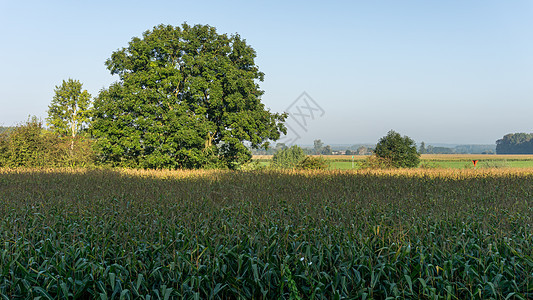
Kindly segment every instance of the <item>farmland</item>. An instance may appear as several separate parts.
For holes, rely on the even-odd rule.
[[[533,155],[503,155],[459,154],[423,154],[421,157],[421,167],[428,168],[443,168],[464,169],[473,167],[472,160],[479,160],[479,168],[533,168]],[[330,169],[334,170],[338,169],[342,170],[358,168],[358,161],[363,160],[369,156],[361,155],[326,155],[324,156],[330,163]],[[269,155],[258,155],[253,158],[265,166],[269,165],[270,159],[273,157]]]
[[[46,298],[154,299],[185,298],[242,299],[383,298],[505,298],[524,299],[533,297],[533,169],[428,169],[385,171],[258,171],[242,172],[220,171],[47,170],[25,169],[0,169],[0,293],[4,299],[41,297]]]

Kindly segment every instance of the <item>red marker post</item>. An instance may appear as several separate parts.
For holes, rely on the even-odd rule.
[[[478,160],[472,160],[472,161],[474,165],[475,168],[478,162]]]

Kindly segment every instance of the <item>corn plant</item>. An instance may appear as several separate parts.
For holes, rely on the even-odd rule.
[[[533,169],[451,169],[331,171],[273,170],[247,171],[176,171],[33,169],[0,169],[0,299],[87,299],[384,299],[388,298],[435,299],[533,299]]]

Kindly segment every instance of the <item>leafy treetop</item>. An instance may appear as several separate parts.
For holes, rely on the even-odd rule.
[[[116,164],[150,168],[193,168],[209,166],[225,166],[232,167],[251,159],[251,153],[247,145],[253,148],[267,148],[270,140],[276,140],[287,130],[283,124],[286,114],[270,113],[259,100],[262,93],[257,82],[263,80],[264,75],[255,64],[256,52],[238,35],[218,34],[215,28],[207,25],[190,26],[184,23],[181,28],[168,25],[160,25],[144,33],[142,38],[133,38],[127,47],[114,52],[106,64],[111,73],[119,76],[120,80],[101,92],[94,104],[93,135],[98,139],[97,144],[102,154],[101,159]]]
[[[56,86],[55,91],[54,89],[55,94],[51,103],[49,106],[47,121],[53,131],[63,136],[71,136],[73,139],[82,130],[89,120],[89,107],[91,103],[91,96],[86,90],[82,90],[82,84],[78,80],[68,79],[67,81],[63,80],[61,86]]]
[[[420,155],[417,151],[415,142],[407,136],[402,136],[398,133],[392,130],[387,133],[387,135],[379,140],[374,151],[376,156],[387,160],[391,166],[399,168],[404,167],[410,168],[418,166],[420,162]]]

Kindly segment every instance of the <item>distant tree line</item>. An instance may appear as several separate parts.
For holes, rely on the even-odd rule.
[[[324,145],[320,138],[313,141],[313,147],[301,147],[306,155],[370,155],[374,153],[375,145],[364,145],[358,144],[351,146],[347,148],[347,150],[345,146],[338,146]],[[274,147],[270,147],[267,149],[252,149],[252,155],[273,155],[282,150],[289,148],[285,143],[277,143]]]
[[[422,141],[418,150],[420,154],[494,154],[495,150],[494,145],[459,145],[452,148],[448,147],[437,146],[427,145]]]
[[[346,148],[345,146],[335,145],[332,146],[328,145],[324,146],[324,144],[320,139],[316,139],[312,147],[302,147],[306,155],[370,155],[374,154],[376,145],[368,144],[356,144]],[[470,144],[458,145],[454,147],[448,147],[428,145],[424,142],[421,142],[418,151],[421,154],[496,154],[496,145],[482,144]],[[289,147],[284,143],[278,143],[274,146],[266,150],[262,149],[253,149],[252,152],[255,155],[271,155]]]
[[[496,150],[497,154],[533,154],[533,133],[514,133],[510,134],[506,134],[503,138],[496,141]]]

